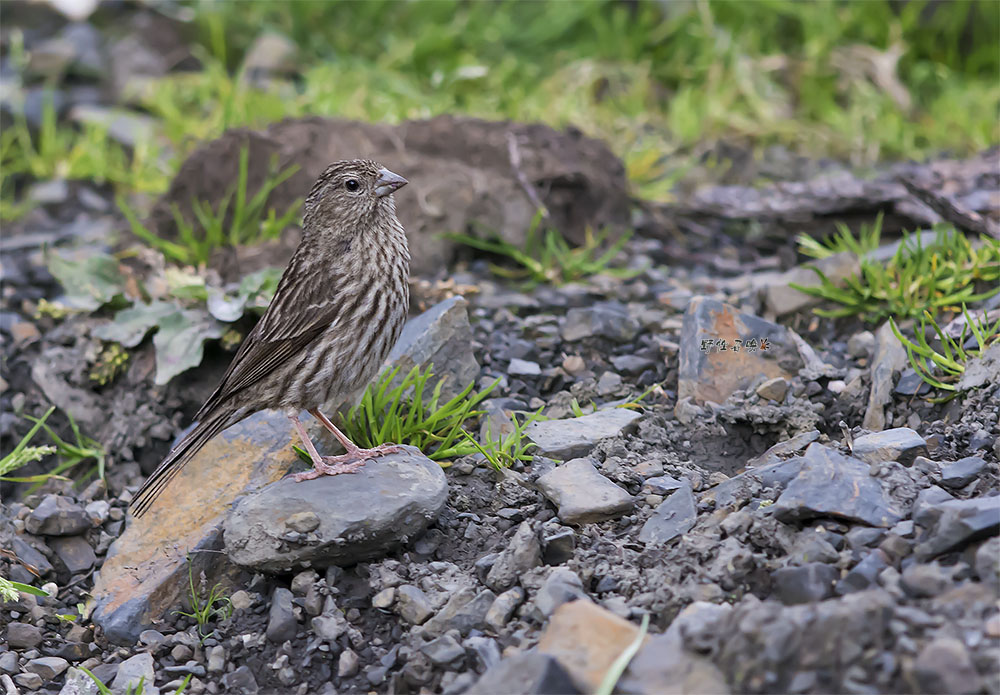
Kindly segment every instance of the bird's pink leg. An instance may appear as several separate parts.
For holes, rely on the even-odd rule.
[[[314,470],[296,474],[295,479],[300,481],[317,478],[322,475],[334,475],[355,472],[363,466],[365,461],[400,451],[401,447],[395,444],[384,444],[368,449],[363,449],[357,446],[322,413],[317,408],[307,411],[315,417],[334,435],[346,450],[345,454],[338,456],[320,456],[314,446],[297,416],[292,418],[297,430],[305,443],[314,464]]]
[[[312,479],[325,475],[336,475],[342,473],[354,472],[363,465],[363,461],[355,464],[348,464],[337,462],[329,462],[320,455],[297,415],[288,415],[298,433],[313,463],[313,470],[293,475],[296,482]],[[329,459],[334,457],[325,457]]]

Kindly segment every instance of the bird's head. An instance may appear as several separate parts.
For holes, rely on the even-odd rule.
[[[304,229],[318,228],[347,231],[362,225],[377,225],[380,221],[378,216],[394,217],[395,211],[392,193],[407,183],[405,179],[372,160],[340,160],[328,166],[315,183],[304,204]]]

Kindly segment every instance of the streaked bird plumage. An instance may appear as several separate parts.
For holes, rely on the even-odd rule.
[[[196,415],[199,424],[170,453],[139,490],[131,505],[136,516],[143,514],[167,484],[210,438],[260,409],[282,409],[289,413],[313,458],[318,474],[355,470],[341,463],[331,469],[315,460],[318,455],[296,416],[302,410],[310,410],[340,439],[355,460],[375,457],[376,453],[356,448],[316,409],[333,399],[348,397],[366,386],[374,377],[401,333],[409,302],[408,278],[410,258],[405,233],[397,218],[392,193],[407,181],[370,160],[349,160],[332,163],[317,180],[304,203],[303,237],[281,278],[269,308],[243,342],[220,383]],[[351,457],[325,457],[331,460]]]

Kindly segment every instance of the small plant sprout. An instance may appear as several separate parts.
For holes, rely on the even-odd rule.
[[[191,207],[195,220],[193,224],[184,218],[176,204],[172,210],[177,230],[177,240],[167,239],[148,229],[123,197],[119,197],[118,204],[135,235],[176,263],[197,266],[206,265],[217,248],[251,245],[278,238],[283,230],[298,219],[302,200],[297,200],[279,217],[273,208],[265,209],[268,196],[299,169],[296,165],[277,173],[274,159],[267,177],[256,193],[248,199],[247,186],[249,171],[249,151],[245,146],[240,153],[237,183],[222,199],[214,211],[208,202],[192,200]]]
[[[218,619],[223,620],[227,619],[232,615],[233,607],[231,600],[225,593],[221,584],[215,584],[204,599],[195,584],[193,573],[193,564],[189,555],[188,562],[190,612],[175,611],[175,613],[195,620],[198,626],[198,632],[202,642],[211,635],[213,631],[205,632],[206,626],[212,621]],[[203,573],[200,584],[204,584],[205,580]]]
[[[54,452],[60,461],[52,471],[41,476],[36,476],[35,485],[32,489],[37,489],[46,478],[57,477],[80,464],[89,461],[94,461],[93,466],[79,479],[78,483],[89,479],[96,474],[100,479],[104,479],[105,473],[105,452],[100,443],[82,434],[71,415],[66,413],[73,435],[74,442],[68,442],[59,437],[43,419],[37,419],[30,416],[24,416],[39,425],[46,431],[54,445]],[[19,482],[29,482],[29,480],[19,480]]]
[[[112,342],[105,345],[98,356],[89,374],[89,379],[102,387],[114,381],[117,376],[123,372],[128,364],[129,354],[119,343]]]
[[[859,259],[860,275],[845,278],[841,286],[817,268],[811,267],[821,281],[819,286],[789,285],[802,292],[841,305],[837,310],[817,309],[816,314],[831,318],[858,316],[869,322],[878,322],[888,317],[915,318],[927,311],[933,316],[942,311],[957,311],[960,305],[983,300],[1000,292],[1000,241],[982,236],[982,243],[974,246],[959,229],[943,225],[937,226],[935,239],[925,245],[922,235],[905,233],[893,256],[885,262],[874,257],[871,252],[878,247],[881,231],[881,216],[872,227],[863,228],[857,239],[841,224],[837,235],[823,244],[804,237],[799,237],[800,251],[819,259],[843,251],[851,252]],[[977,294],[977,285],[985,289]]]
[[[921,317],[919,330],[915,330],[915,340],[911,340],[902,335],[894,319],[890,319],[890,327],[897,338],[906,349],[910,364],[924,382],[935,388],[950,393],[937,401],[951,400],[958,392],[957,383],[964,373],[968,359],[982,355],[991,345],[1000,341],[1000,318],[991,324],[985,312],[981,319],[971,316],[963,304],[962,315],[965,320],[958,338],[954,338],[939,327],[929,311]],[[932,328],[940,344],[940,350],[932,348],[928,339],[928,325]],[[966,346],[974,337],[974,346]]]
[[[602,274],[623,278],[633,277],[641,273],[642,269],[611,267],[611,263],[629,240],[631,233],[622,234],[615,243],[606,244],[609,231],[595,235],[587,229],[584,244],[578,247],[571,247],[559,231],[550,228],[541,231],[542,216],[539,211],[528,230],[524,246],[520,248],[499,238],[483,239],[463,234],[453,234],[446,237],[476,249],[508,258],[520,267],[512,268],[494,264],[490,266],[493,273],[502,277],[522,282],[525,286],[530,287],[543,283],[560,285],[585,279],[593,275]]]
[[[39,461],[44,457],[56,453],[56,446],[28,446],[29,442],[42,427],[55,410],[55,406],[51,406],[42,417],[36,420],[34,425],[24,437],[18,443],[13,450],[0,459],[0,480],[16,482],[36,482],[37,477],[27,478],[18,478],[6,477],[12,472],[32,462]]]
[[[399,366],[386,371],[376,381],[368,386],[360,402],[346,413],[339,413],[344,433],[359,446],[369,448],[385,443],[394,443],[415,446],[431,459],[440,462],[473,453],[477,448],[462,436],[462,427],[468,420],[479,417],[483,412],[475,409],[495,387],[498,381],[479,392],[473,392],[474,383],[470,383],[462,391],[443,404],[441,392],[445,380],[438,380],[432,389],[429,385],[433,376],[432,365],[422,368],[416,365],[402,380],[396,380],[400,372]],[[308,455],[301,447],[295,446],[295,451],[303,461],[311,462]]]
[[[476,448],[496,470],[508,468],[517,461],[530,461],[532,457],[529,450],[538,446],[525,438],[525,431],[528,426],[535,422],[545,419],[540,408],[519,423],[516,413],[513,417],[514,431],[495,439],[491,430],[487,430],[485,442],[481,444],[470,434],[463,429],[462,436]]]

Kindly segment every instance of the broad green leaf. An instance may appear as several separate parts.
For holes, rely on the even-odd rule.
[[[69,308],[93,312],[122,294],[125,279],[120,270],[118,262],[112,257],[105,255],[94,255],[79,261],[68,260],[54,253],[48,254],[47,263],[48,269],[63,287],[66,293],[65,303]]]
[[[172,302],[155,301],[149,304],[136,303],[133,307],[116,312],[113,322],[96,327],[93,331],[93,335],[102,340],[119,343],[125,347],[132,348],[140,344],[148,332],[159,324],[164,318],[181,311],[180,306]]]
[[[159,328],[153,340],[155,351],[156,372],[155,381],[156,385],[165,385],[175,376],[201,363],[203,356],[205,340],[221,338],[225,328],[215,319],[203,311],[191,310],[182,310],[165,316],[158,322]]]

